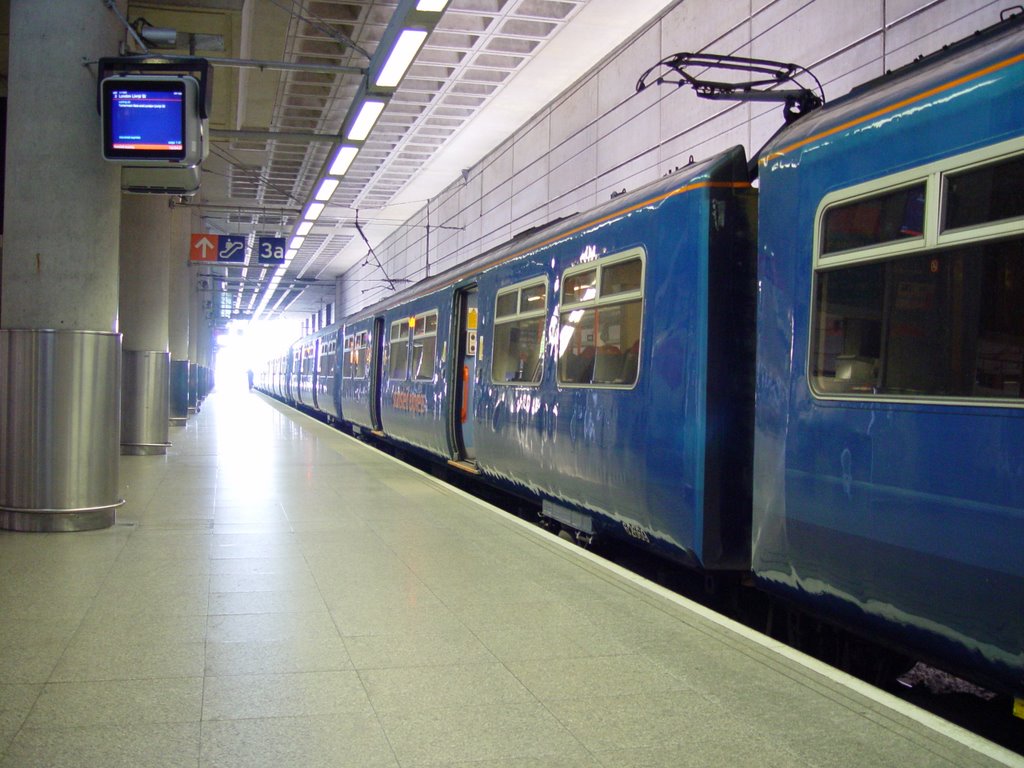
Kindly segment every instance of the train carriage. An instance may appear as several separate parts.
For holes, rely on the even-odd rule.
[[[541,496],[545,514],[587,536],[600,532],[639,539],[670,557],[712,568],[747,568],[753,373],[753,202],[743,149],[735,148],[587,213],[568,219],[507,264],[484,272],[480,278],[481,337],[487,341],[476,379],[475,432],[477,463],[483,473]]]
[[[1024,688],[1024,433],[1024,49],[1020,24],[973,40],[866,87],[796,123],[765,149],[761,169],[757,412],[754,501],[753,570],[761,586],[813,612],[829,615],[866,633],[986,679]]]

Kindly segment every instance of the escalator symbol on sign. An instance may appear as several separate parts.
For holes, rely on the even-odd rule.
[[[217,254],[217,258],[218,262],[227,263],[245,263],[245,236],[220,235],[219,240],[219,248]]]

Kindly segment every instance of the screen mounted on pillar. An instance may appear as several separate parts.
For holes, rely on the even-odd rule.
[[[106,160],[127,164],[151,164],[194,165],[202,160],[201,145],[202,133],[198,111],[198,83],[194,78],[186,76],[145,77],[135,76],[120,76],[103,79],[101,89],[101,108],[103,128],[103,155]]]

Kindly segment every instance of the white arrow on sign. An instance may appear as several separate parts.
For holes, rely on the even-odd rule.
[[[195,247],[202,252],[201,258],[205,260],[210,249],[216,249],[216,246],[208,237],[204,237],[195,243]]]

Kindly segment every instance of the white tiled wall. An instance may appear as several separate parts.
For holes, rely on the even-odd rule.
[[[780,105],[738,103],[700,100],[687,88],[656,87],[635,94],[635,84],[641,73],[661,59],[678,51],[705,51],[780,60],[809,67],[821,81],[828,100],[843,95],[853,87],[997,22],[1007,0],[687,0],[679,3],[541,111],[510,138],[429,203],[427,207],[375,250],[391,278],[416,281],[476,256],[528,228],[605,202],[613,192],[633,189],[688,163],[741,143],[750,156],[783,124]],[[372,264],[353,268],[339,284],[340,317],[388,295],[382,288],[365,290],[381,272]]]

